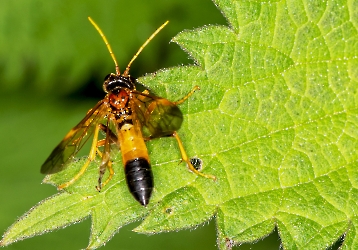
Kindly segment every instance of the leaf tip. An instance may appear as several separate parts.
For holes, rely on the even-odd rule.
[[[2,240],[0,240],[0,247],[4,247],[9,245],[15,241],[7,240],[6,239],[7,231],[4,235]]]

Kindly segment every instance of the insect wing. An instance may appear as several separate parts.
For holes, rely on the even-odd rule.
[[[141,93],[137,97],[132,99],[134,104],[134,108],[136,112],[138,118],[142,125],[148,128],[151,137],[153,138],[167,136],[173,134],[173,132],[179,129],[182,123],[183,119],[183,115],[177,105],[164,98],[157,97]]]
[[[82,121],[67,133],[67,134],[57,147],[54,149],[41,168],[41,173],[46,174],[50,174],[55,173],[61,171],[66,167],[69,160],[73,158],[79,151],[91,136],[93,133],[95,128],[107,114],[107,107],[103,101],[98,102],[94,108],[89,111]]]

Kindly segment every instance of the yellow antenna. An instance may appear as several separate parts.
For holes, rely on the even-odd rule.
[[[137,52],[130,61],[123,74],[123,76],[128,76],[129,74],[130,67],[133,62],[138,56],[142,51],[147,44],[169,23],[169,21],[167,21],[159,27],[144,43],[139,49]]]
[[[130,61],[127,66],[123,74],[123,76],[128,76],[129,74],[130,67],[133,62],[138,56],[149,42],[170,22],[168,21],[167,21],[159,27],[144,43]],[[91,17],[88,17],[88,18],[91,23],[99,33],[104,41],[111,56],[115,64],[116,72],[117,75],[120,75],[120,72],[118,64],[114,54],[108,41],[104,34],[97,24],[93,21]]]
[[[120,70],[117,61],[109,43],[107,39],[102,31],[97,24],[93,21],[91,17],[88,17],[88,18],[91,23],[99,33],[103,39],[108,50],[115,64],[116,74],[119,75],[120,75]]]

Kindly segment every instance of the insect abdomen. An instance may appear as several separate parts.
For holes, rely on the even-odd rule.
[[[127,184],[130,191],[136,200],[143,206],[147,206],[149,202],[153,188],[153,177],[151,167],[147,159],[143,158],[138,158],[131,160],[127,161],[125,165],[125,172]]]
[[[141,205],[146,206],[148,205],[153,188],[153,177],[147,150],[141,131],[139,127],[129,123],[124,123],[121,127],[118,134],[119,144],[122,152],[122,160],[124,165],[127,184],[130,191],[134,197]]]

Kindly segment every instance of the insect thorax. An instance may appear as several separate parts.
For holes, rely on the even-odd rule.
[[[130,103],[130,98],[131,92],[126,89],[122,89],[117,93],[119,94],[116,94],[112,92],[108,95],[109,104],[111,109],[111,113],[113,114],[117,124],[120,129],[124,124],[133,124],[132,117],[132,109]]]

